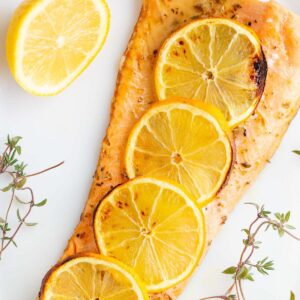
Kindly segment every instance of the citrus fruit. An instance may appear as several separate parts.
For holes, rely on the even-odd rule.
[[[94,227],[97,244],[102,254],[114,257],[134,269],[146,285],[148,292],[157,292],[165,290],[177,284],[190,276],[197,265],[204,250],[206,234],[203,214],[189,195],[178,185],[153,178],[141,177],[119,187],[106,197],[97,209],[94,222]]]
[[[102,47],[104,43],[108,33],[110,21],[110,12],[105,0],[27,0],[21,4],[15,13],[9,28],[7,40],[7,56],[10,68],[15,79],[24,89],[33,94],[38,95],[53,95],[58,93],[65,89],[71,82],[77,78],[80,74],[91,62]]]
[[[144,114],[144,115],[136,125],[130,134],[127,146],[125,160],[127,173],[130,178],[134,178],[138,176],[157,176],[171,179],[181,184],[197,198],[198,202],[203,205],[210,201],[218,192],[226,180],[232,165],[232,150],[228,125],[222,114],[215,108],[209,105],[196,101],[180,100],[161,101]]]
[[[138,277],[128,267],[113,259],[94,254],[85,254],[68,260],[64,263],[53,268],[46,276],[43,283],[39,299],[42,300],[74,300],[78,299],[93,300],[99,299],[104,300],[148,300],[149,298],[144,286]]]
[[[176,96],[199,100],[216,106],[223,112],[231,127],[235,127],[253,113],[263,93],[267,74],[267,63],[258,37],[251,29],[232,20],[215,18],[195,21],[182,28],[169,37],[160,50],[156,67],[155,76],[156,91],[159,99],[164,100]]]

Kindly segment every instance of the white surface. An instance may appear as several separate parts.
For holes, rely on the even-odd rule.
[[[20,0],[1,0],[0,5],[0,137],[1,146],[7,133],[23,136],[24,160],[30,164],[30,171],[36,171],[65,159],[65,165],[57,170],[32,180],[32,185],[38,197],[46,197],[50,200],[47,206],[35,211],[31,220],[39,222],[39,227],[24,229],[17,240],[19,248],[10,248],[0,263],[0,300],[33,300],[37,294],[42,279],[45,273],[61,254],[67,241],[78,221],[90,187],[99,152],[99,148],[107,126],[111,99],[113,94],[119,60],[126,46],[139,12],[141,0],[108,0],[112,15],[112,25],[108,40],[103,50],[94,62],[75,83],[62,94],[51,98],[39,98],[30,96],[16,85],[8,70],[5,57],[5,37],[9,19]],[[299,194],[300,158],[290,152],[294,149],[300,147],[300,137],[299,133],[300,117],[298,116],[293,123],[275,157],[260,176],[253,187],[242,200],[219,236],[215,241],[205,260],[182,295],[180,300],[196,300],[203,296],[223,293],[230,284],[230,279],[220,273],[223,269],[236,263],[242,247],[241,243],[242,237],[240,229],[248,225],[255,212],[242,204],[248,200],[266,204],[273,211],[293,210],[292,221],[300,230],[300,207]],[[280,240],[272,233],[263,237],[264,247],[258,252],[259,258],[269,255],[276,263],[276,270],[268,278],[258,275],[255,283],[246,284],[246,293],[251,300],[278,300],[289,299],[289,291],[294,290],[300,300],[300,245],[288,238]],[[281,0],[282,3],[300,13],[300,0]],[[1,193],[0,214],[3,210],[3,201]]]

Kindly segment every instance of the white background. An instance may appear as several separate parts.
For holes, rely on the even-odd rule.
[[[21,89],[13,80],[8,69],[5,56],[5,38],[10,17],[21,0],[0,0],[0,141],[2,146],[7,133],[23,136],[23,159],[29,163],[28,171],[33,172],[65,160],[65,165],[59,169],[30,181],[39,199],[49,198],[48,206],[34,211],[31,220],[39,222],[39,226],[32,228],[25,228],[17,238],[18,248],[11,247],[0,262],[0,300],[33,300],[38,292],[41,281],[46,271],[56,262],[63,250],[67,241],[78,221],[90,187],[99,152],[99,148],[107,126],[111,99],[113,94],[119,61],[128,41],[140,10],[141,0],[108,0],[112,15],[112,21],[110,34],[103,50],[93,63],[75,83],[59,96],[48,98],[33,97]],[[260,176],[252,188],[242,200],[221,233],[215,241],[205,260],[179,300],[197,300],[201,297],[223,293],[231,283],[229,278],[220,273],[225,268],[236,263],[242,247],[242,234],[239,229],[247,226],[255,215],[254,211],[242,203],[249,201],[264,203],[273,211],[292,211],[292,222],[300,229],[300,158],[290,152],[294,149],[300,147],[300,115],[293,123],[276,155]],[[275,260],[276,270],[267,278],[260,275],[256,276],[256,282],[245,285],[247,298],[253,300],[280,300],[289,299],[289,292],[293,289],[300,300],[300,244],[288,238],[279,239],[272,232],[263,236],[264,246],[258,253],[258,259],[268,255]],[[283,4],[300,13],[300,0],[281,0]],[[0,215],[2,214],[7,200],[0,193]]]

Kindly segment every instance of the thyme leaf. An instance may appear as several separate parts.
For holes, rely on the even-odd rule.
[[[264,205],[261,206],[255,203],[247,203],[245,204],[250,205],[256,209],[256,216],[248,228],[241,229],[245,236],[243,243],[244,246],[239,260],[237,264],[228,268],[223,271],[223,274],[232,276],[233,280],[233,283],[224,295],[208,297],[200,299],[201,300],[215,299],[232,300],[245,300],[245,294],[243,288],[243,281],[254,281],[254,277],[256,272],[264,276],[269,275],[269,272],[274,270],[274,262],[267,257],[264,258],[255,262],[251,261],[255,252],[260,246],[262,243],[256,239],[260,233],[271,229],[279,234],[280,237],[287,235],[300,242],[300,238],[293,234],[290,230],[296,229],[295,227],[289,224],[291,213],[290,211],[283,213],[277,212],[273,214],[270,211],[266,210]],[[295,295],[291,291],[290,300],[295,300]]]
[[[16,241],[15,240],[18,234],[24,225],[30,227],[36,226],[38,223],[28,222],[28,219],[34,207],[41,207],[47,204],[47,199],[45,199],[40,202],[36,202],[33,191],[27,184],[28,178],[31,177],[37,176],[44,173],[61,166],[63,162],[39,172],[27,175],[25,171],[28,165],[19,160],[22,150],[19,142],[23,139],[19,136],[11,137],[8,135],[3,152],[0,155],[0,175],[9,175],[11,179],[11,182],[0,190],[4,193],[10,193],[10,199],[6,211],[5,216],[0,217],[0,260],[4,252],[11,244],[17,247]],[[10,225],[11,212],[14,207],[14,202],[21,203],[23,208],[21,213],[20,209],[16,209],[16,216],[18,221],[18,225],[12,229]],[[28,201],[21,200],[17,194],[20,191],[24,191],[28,193],[30,198]]]

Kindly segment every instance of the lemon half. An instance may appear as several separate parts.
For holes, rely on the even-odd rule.
[[[55,95],[63,90],[76,79],[85,68],[90,64],[102,47],[106,39],[109,30],[110,22],[110,12],[105,0],[27,0],[17,9],[14,15],[9,28],[7,40],[7,56],[9,65],[12,73],[17,82],[27,91],[35,95]]]

